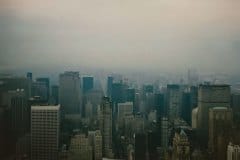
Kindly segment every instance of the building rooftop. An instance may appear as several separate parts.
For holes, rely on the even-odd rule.
[[[52,106],[47,105],[49,106],[42,106],[38,105],[40,106],[31,106],[31,109],[34,110],[59,110],[60,109],[60,105]]]

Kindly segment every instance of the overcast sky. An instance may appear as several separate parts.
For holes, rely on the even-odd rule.
[[[200,71],[235,73],[239,73],[240,65],[240,0],[0,0],[0,69],[7,69],[41,67],[50,68],[55,66],[79,66],[120,69],[128,69],[148,71],[164,71],[175,72],[187,70],[189,68],[194,68]]]

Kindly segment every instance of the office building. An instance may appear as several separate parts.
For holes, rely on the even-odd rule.
[[[72,72],[68,71],[70,72],[65,72],[59,76],[59,98],[60,104],[63,110],[64,114],[80,114],[81,112],[81,98],[80,81],[79,72]]]
[[[112,103],[109,98],[110,97],[103,97],[102,100],[100,107],[100,120],[99,118],[100,123],[100,127],[103,140],[103,157],[112,158],[113,158],[112,143],[112,129],[113,131],[112,124],[112,120],[113,122],[112,115]]]
[[[226,149],[229,141],[231,129],[232,127],[233,118],[232,111],[230,108],[222,107],[214,107],[209,110],[209,139],[208,148],[211,155],[212,160],[225,160],[227,155],[226,154]]]
[[[208,127],[209,121],[209,110],[210,108],[219,107],[225,107],[229,108],[230,106],[230,86],[228,85],[213,85],[205,84],[199,86],[198,95],[198,102],[197,121],[197,133],[199,136],[199,138],[198,138],[204,147],[207,147],[208,133],[209,125]]]
[[[108,76],[107,83],[107,95],[108,97],[112,97],[112,91],[113,77],[112,76]]]
[[[84,134],[77,134],[72,137],[70,141],[69,152],[69,159],[72,160],[79,160],[77,159],[86,160],[91,160],[93,159],[92,148],[89,142],[88,137]]]
[[[56,104],[55,105],[59,104],[59,86],[57,85],[53,85],[51,88],[51,98],[52,104]]]
[[[102,138],[101,131],[99,130],[95,130],[97,131],[89,131],[88,133],[88,137],[93,150],[93,160],[102,160]]]
[[[31,160],[47,160],[45,159],[57,160],[58,158],[59,140],[60,120],[60,106],[31,106]]]
[[[168,116],[170,121],[174,121],[173,120],[180,117],[181,115],[181,95],[180,86],[178,85],[167,85],[167,89],[168,103],[167,105],[168,109]]]
[[[176,132],[175,131],[175,135],[173,139],[173,159],[176,160],[190,160],[190,144],[187,136],[185,132],[183,131],[185,130],[181,130],[180,133]]]
[[[47,91],[46,92],[46,101],[48,101],[50,96],[50,82],[49,78],[44,78],[46,77],[42,78],[37,78],[36,81],[37,82],[41,83],[45,85]]]
[[[82,79],[82,86],[83,94],[84,94],[90,90],[92,90],[94,87],[94,77],[92,76],[84,76]]]

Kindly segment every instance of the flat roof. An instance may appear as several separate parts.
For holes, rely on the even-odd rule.
[[[49,105],[45,106],[47,105],[43,106],[39,105],[37,106],[33,105],[35,106],[31,106],[31,110],[59,110],[60,109],[60,105],[52,106]]]

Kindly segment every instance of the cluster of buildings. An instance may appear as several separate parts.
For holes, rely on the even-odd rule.
[[[103,159],[142,160],[234,160],[240,159],[240,122],[240,95],[232,92],[230,85],[209,83],[197,84],[195,78],[187,84],[138,84],[115,75],[107,77],[106,81],[97,77],[81,75],[77,72],[68,71],[60,74],[58,84],[51,84],[50,79],[45,77],[40,77],[33,79],[32,73],[27,73],[27,77],[15,77],[7,75],[0,77],[0,159],[37,160],[44,160],[48,159],[55,160],[99,160]],[[106,84],[106,88],[101,85],[103,80]]]

